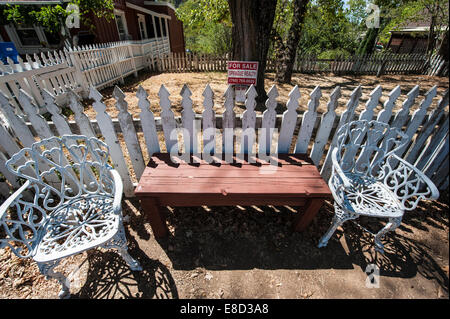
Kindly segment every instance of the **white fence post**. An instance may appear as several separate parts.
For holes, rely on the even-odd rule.
[[[330,146],[323,165],[320,174],[327,182],[331,174],[331,155],[332,149],[336,146],[337,140],[337,134],[336,134],[343,125],[351,121],[352,121],[356,107],[359,105],[359,100],[362,94],[360,85],[355,88],[352,92],[349,100],[346,106],[346,110],[341,114],[339,122],[334,135],[330,143]]]
[[[232,85],[229,85],[224,93],[225,100],[224,105],[224,109],[222,123],[223,132],[222,134],[223,152],[226,154],[233,154],[234,150],[234,135],[235,123],[236,115],[234,111],[235,101],[235,93]]]
[[[74,91],[69,91],[68,95],[70,108],[74,113],[74,117],[77,124],[79,128],[81,134],[90,137],[96,137],[95,132],[89,119],[84,112],[83,106],[79,103],[79,98]]]
[[[317,134],[311,153],[311,159],[317,167],[323,154],[324,147],[325,147],[331,132],[336,115],[335,109],[337,105],[337,101],[341,94],[341,89],[337,85],[330,95],[330,100],[327,106],[327,112],[323,114],[321,119],[320,128]]]
[[[126,145],[127,145],[129,157],[132,163],[136,177],[139,180],[145,168],[145,165],[140,145],[133,122],[132,117],[128,110],[128,104],[125,100],[125,95],[121,89],[116,85],[113,91],[113,95],[116,101],[116,107],[119,112],[118,117],[119,122]]]
[[[286,104],[287,110],[283,113],[281,127],[278,142],[277,152],[281,154],[288,153],[291,145],[293,135],[297,121],[298,115],[296,111],[299,105],[298,100],[300,97],[300,91],[297,85],[289,92],[289,99]]]
[[[295,148],[294,153],[299,153],[304,154],[307,152],[309,143],[310,142],[311,136],[315,123],[317,115],[317,108],[319,105],[319,101],[322,94],[321,91],[320,86],[316,86],[314,90],[310,93],[310,100],[308,104],[308,111],[304,112]]]
[[[121,176],[123,182],[125,195],[128,197],[134,196],[134,187],[129,174],[120,143],[115,132],[113,123],[110,117],[106,112],[106,105],[102,101],[103,96],[92,86],[90,90],[89,98],[94,99],[93,106],[96,112],[96,118],[105,141],[110,150],[110,155],[114,164],[114,168],[118,171]]]
[[[142,86],[139,86],[136,95],[138,99],[138,106],[141,110],[140,114],[139,116],[142,124],[142,128],[146,142],[147,150],[150,158],[154,153],[159,153],[160,151],[158,136],[156,128],[154,116],[150,108],[150,103],[147,98],[148,98],[148,94]]]
[[[265,104],[266,109],[263,113],[262,124],[262,134],[258,137],[259,141],[259,154],[265,154],[270,153],[275,125],[276,125],[276,113],[277,101],[276,99],[279,95],[277,88],[274,84],[270,89],[267,94],[268,98]]]
[[[242,116],[242,122],[241,145],[241,154],[253,154],[253,146],[256,138],[255,134],[256,116],[255,110],[257,93],[255,88],[252,83],[246,93],[245,107],[246,109]]]
[[[182,97],[181,105],[182,107],[182,124],[184,129],[183,132],[183,137],[185,152],[189,154],[190,153],[197,154],[197,136],[195,126],[195,114],[192,108],[193,103],[191,97],[192,93],[186,83],[182,88],[180,94]]]
[[[164,135],[166,147],[168,153],[178,153],[178,138],[172,139],[170,135],[177,137],[177,133],[176,124],[173,111],[171,109],[171,103],[169,99],[170,94],[167,90],[164,85],[161,85],[158,95],[160,99],[160,105],[162,109],[161,114],[161,119]]]
[[[203,107],[204,105],[204,110],[202,114],[202,119],[203,141],[203,154],[215,154],[215,145],[216,141],[215,130],[216,126],[215,113],[213,109],[214,105],[214,93],[209,84],[207,84],[202,94],[204,96]]]

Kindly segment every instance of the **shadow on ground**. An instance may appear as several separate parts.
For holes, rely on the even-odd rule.
[[[385,255],[379,254],[373,248],[373,237],[358,226],[349,222],[336,232],[326,248],[317,248],[318,241],[330,225],[333,214],[333,205],[327,201],[313,222],[303,234],[291,231],[291,223],[297,211],[295,207],[274,207],[270,206],[250,207],[189,207],[166,208],[170,234],[167,239],[157,240],[171,261],[174,270],[193,270],[198,267],[213,270],[287,269],[353,269],[356,264],[364,272],[368,264],[375,264],[379,267],[381,276],[405,278],[412,278],[419,274],[430,280],[434,281],[448,293],[448,275],[439,265],[432,253],[441,250],[448,250],[448,243],[442,240],[437,243],[441,247],[429,247],[426,240],[432,235],[429,231],[443,230],[443,225],[448,228],[449,215],[447,205],[439,202],[423,202],[415,211],[405,214],[403,222],[395,233],[388,233],[383,242],[385,246]],[[131,214],[132,218],[130,225],[141,239],[148,240],[154,236],[143,227],[146,222],[144,217]],[[385,221],[371,220],[360,220],[363,226],[375,232],[383,227]],[[133,209],[141,211],[139,201],[129,201]],[[342,245],[342,235],[346,245]]]
[[[121,256],[114,250],[105,251],[95,250],[88,251],[88,256],[89,268],[85,285],[83,286],[78,294],[72,296],[72,298],[107,299],[131,299],[138,298],[169,299],[178,298],[178,292],[174,281],[167,267],[158,261],[148,258],[142,250],[140,250],[135,239],[127,233],[129,251],[130,255],[139,261],[144,270],[140,271],[132,271]]]

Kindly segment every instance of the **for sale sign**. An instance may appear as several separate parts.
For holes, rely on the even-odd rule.
[[[228,84],[239,85],[252,85],[250,84],[256,85],[258,69],[258,62],[246,61],[228,61],[227,65],[228,75]]]

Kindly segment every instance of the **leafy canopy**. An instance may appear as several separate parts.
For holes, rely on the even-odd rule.
[[[231,19],[227,0],[187,0],[180,5],[176,11],[177,17],[183,22],[184,32],[186,44],[186,48],[194,52],[214,54],[222,54],[231,50]]]
[[[5,24],[10,23],[14,23],[20,25],[40,24],[47,32],[54,33],[59,33],[64,25],[67,17],[75,11],[71,10],[66,10],[67,6],[71,4],[75,4],[79,7],[80,17],[80,22],[93,30],[94,26],[91,20],[87,17],[87,13],[91,12],[97,17],[103,17],[109,20],[114,18],[113,10],[114,8],[114,0],[72,0],[64,4],[48,5],[10,5],[0,6],[0,21]]]

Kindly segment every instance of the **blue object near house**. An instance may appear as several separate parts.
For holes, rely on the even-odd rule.
[[[15,46],[13,42],[0,42],[0,59],[5,65],[7,62],[7,57],[9,57],[13,60],[15,64],[18,64],[18,59],[17,61],[18,53]]]

